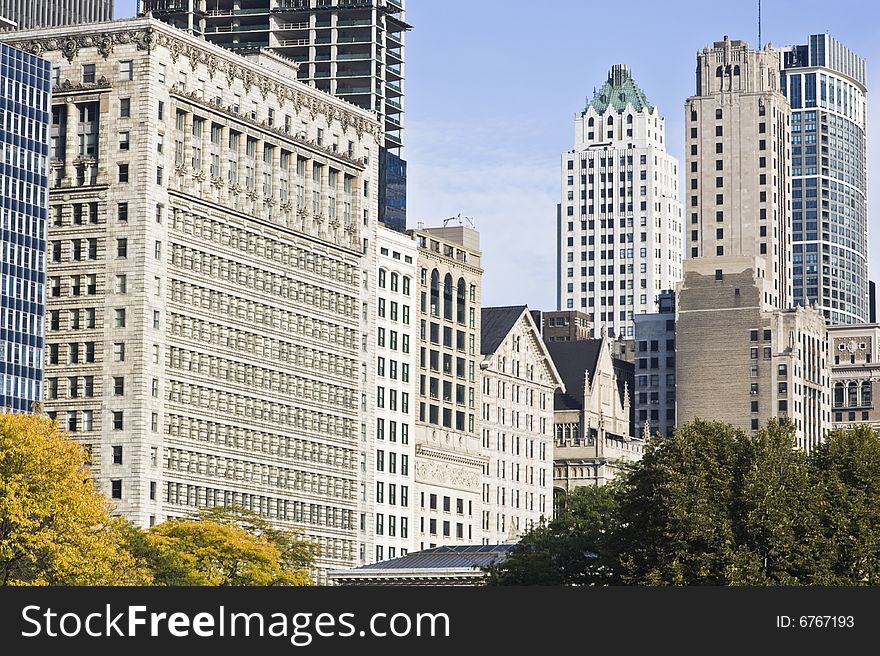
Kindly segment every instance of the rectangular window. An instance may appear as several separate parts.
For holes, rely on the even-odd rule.
[[[119,79],[122,81],[129,81],[133,79],[133,60],[125,60],[119,62]]]
[[[96,64],[82,64],[82,84],[95,84],[96,68]]]

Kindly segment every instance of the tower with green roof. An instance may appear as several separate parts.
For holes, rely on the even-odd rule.
[[[666,152],[665,122],[624,63],[613,65],[604,83],[595,91],[584,109],[575,118],[574,148],[562,155],[561,200],[558,212],[558,309],[576,309],[589,314],[596,334],[604,328],[609,338],[634,339],[634,315],[656,312],[655,299],[662,290],[672,289],[680,279],[683,253],[681,207],[678,197],[678,161]]]

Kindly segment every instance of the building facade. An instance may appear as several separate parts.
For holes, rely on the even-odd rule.
[[[418,549],[441,545],[481,543],[481,479],[486,462],[481,445],[479,364],[481,327],[480,312],[482,271],[478,232],[468,227],[421,228],[410,232],[418,247],[418,331],[419,365],[418,412],[416,423],[415,483],[418,501]]]
[[[405,22],[405,0],[255,0],[243,7],[239,0],[139,0],[139,13],[151,15],[229,49],[246,52],[268,47],[298,64],[299,80],[378,114],[383,128],[383,142],[379,153],[379,220],[392,229],[404,231],[406,221],[406,162],[401,157],[403,138],[405,34],[411,27]]]
[[[562,311],[540,312],[542,335],[545,342],[566,341],[573,341],[593,338],[591,322],[587,313],[576,310],[566,310]]]
[[[659,294],[656,313],[637,315],[635,319],[635,341],[636,345],[634,403],[635,412],[634,423],[634,434],[644,438],[653,435],[671,436],[676,424],[676,386],[675,382],[676,358],[675,337],[676,333],[675,314],[675,295],[670,289]]]
[[[0,410],[17,412],[33,411],[43,398],[44,344],[45,340],[44,323],[46,284],[46,233],[48,194],[48,149],[47,138],[51,112],[50,99],[50,66],[47,60],[0,43],[0,110],[3,122],[0,126],[3,155],[0,170],[0,210],[2,216],[0,247],[2,251],[2,280],[0,284]]]
[[[787,309],[792,306],[790,222],[790,108],[780,89],[780,53],[769,46],[761,51],[751,50],[746,42],[726,38],[697,54],[697,94],[686,101],[688,188],[688,256],[684,263],[684,279],[677,291],[676,342],[676,383],[677,423],[681,425],[697,417],[721,420],[747,431],[757,430],[770,418],[787,420],[795,424],[799,446],[808,450],[822,439],[829,425],[827,335],[822,314],[812,308]]]
[[[615,365],[608,339],[603,336],[599,339],[564,343],[553,343],[546,345],[562,378],[565,392],[557,391],[554,400],[554,497],[568,493],[578,487],[605,484],[616,476],[622,463],[638,460],[642,457],[644,442],[631,434],[631,392],[620,367]]]
[[[516,541],[542,518],[552,515],[553,399],[556,391],[563,388],[561,379],[527,306],[482,308],[481,326],[482,450],[487,457],[482,482],[482,538],[484,545]]]
[[[575,147],[562,156],[562,199],[558,214],[558,276],[558,310],[578,310],[587,314],[596,335],[603,329],[609,337],[633,337],[633,315],[651,311],[657,294],[663,289],[671,289],[681,278],[682,244],[681,208],[678,196],[678,161],[666,152],[665,123],[624,65],[614,65],[605,84],[594,95],[587,107],[575,120]]]
[[[381,128],[370,114],[290,79],[282,59],[264,54],[253,62],[149,18],[11,34],[7,39],[52,61],[55,79],[50,136],[48,347],[46,410],[92,451],[93,477],[115,503],[116,512],[143,526],[215,505],[238,505],[257,511],[279,527],[299,527],[321,546],[320,568],[356,563],[362,350],[361,313],[375,291],[364,278],[364,252],[374,245],[376,160],[365,155],[377,148]],[[317,144],[318,129],[335,134],[350,147],[341,153]]]
[[[880,431],[880,408],[877,401],[880,396],[880,325],[873,324],[829,326],[828,332],[831,357],[832,419],[833,428],[848,428],[860,424],[869,424]]]
[[[367,465],[363,468],[362,497],[362,541],[366,546],[360,557],[362,563],[374,562],[403,556],[412,550],[415,539],[414,533],[416,380],[417,372],[417,251],[414,241],[405,235],[380,226],[377,233],[376,302],[369,306],[368,311],[375,314],[375,365],[366,369],[364,375],[370,380],[369,368],[375,370],[375,429],[367,433],[372,436],[371,446],[361,455]]]
[[[113,16],[113,0],[0,0],[0,16],[12,22],[17,29],[25,29],[76,24],[111,20]]]
[[[781,86],[791,105],[793,289],[794,303],[807,307],[814,303],[829,323],[863,323],[869,320],[868,231],[866,156],[866,62],[828,34],[816,34],[809,37],[807,44],[792,47],[784,52]]]

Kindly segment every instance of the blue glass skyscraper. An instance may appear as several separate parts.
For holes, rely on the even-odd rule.
[[[867,322],[869,311],[867,182],[866,175],[866,62],[827,34],[810,35],[807,45],[794,46],[783,54],[782,89],[791,104],[793,291],[794,304],[805,306],[815,303],[830,324]]]
[[[0,247],[2,254],[0,276],[0,410],[20,412],[32,410],[34,404],[42,400],[43,375],[46,229],[48,183],[47,170],[50,93],[50,66],[48,61],[0,43],[0,217]]]

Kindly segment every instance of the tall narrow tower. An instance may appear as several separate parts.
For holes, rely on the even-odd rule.
[[[790,107],[780,88],[780,52],[768,45],[763,51],[752,50],[745,42],[726,38],[697,54],[696,94],[685,102],[687,164],[686,201],[687,246],[683,281],[679,287],[676,324],[676,369],[677,421],[679,425],[698,417],[721,420],[747,430],[757,430],[769,419],[789,421],[796,427],[798,444],[807,450],[821,440],[829,424],[827,335],[821,314],[812,308],[791,309],[790,178]]]
[[[865,323],[869,318],[867,179],[866,172],[866,62],[828,34],[810,35],[807,45],[792,46],[784,55],[781,83],[792,109],[792,202],[793,282],[794,304],[806,306],[815,303],[828,322],[835,324]]]
[[[626,65],[618,64],[575,121],[575,149],[563,154],[561,180],[562,196],[558,216],[559,310],[577,310],[588,314],[597,336],[603,328],[610,337],[633,337],[633,315],[653,311],[656,294],[671,288],[681,279],[681,207],[678,198],[678,161],[666,152],[664,120],[632,77]]]
[[[686,101],[687,160],[687,242],[685,271],[734,273],[752,268],[761,294],[762,309],[783,308],[791,305],[791,279],[789,199],[790,153],[790,109],[779,87],[779,52],[769,47],[762,51],[751,50],[746,42],[726,38],[699,53],[696,73],[697,93]]]

